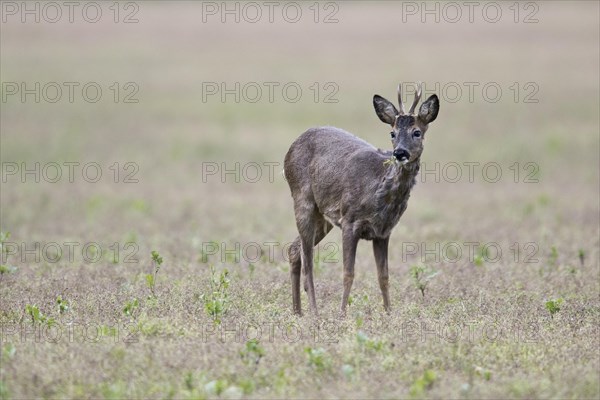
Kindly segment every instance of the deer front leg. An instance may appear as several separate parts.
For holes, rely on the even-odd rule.
[[[353,231],[352,226],[344,226],[342,235],[343,255],[343,266],[344,270],[343,275],[343,283],[344,289],[340,312],[343,317],[346,313],[346,307],[348,303],[348,300],[354,277],[354,266],[358,239]]]
[[[383,299],[383,304],[385,311],[390,312],[389,289],[388,258],[388,251],[389,237],[384,239],[373,239],[373,248],[377,269],[379,283]]]

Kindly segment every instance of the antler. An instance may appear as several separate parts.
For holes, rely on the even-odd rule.
[[[400,109],[399,110],[399,115],[403,115],[406,114],[402,100],[401,89],[401,84],[399,84],[398,87],[397,91],[398,93],[398,100]]]
[[[416,87],[415,94],[415,98],[409,111],[409,114],[413,114],[415,109],[419,102],[421,97],[422,86],[421,82],[418,82]]]

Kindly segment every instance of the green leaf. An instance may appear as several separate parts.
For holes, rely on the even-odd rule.
[[[155,262],[159,265],[161,265],[163,261],[163,259],[159,254],[158,252],[153,250],[151,253],[152,259]]]
[[[3,349],[3,357],[10,360],[11,359],[13,359],[16,353],[16,347],[10,342],[6,344]]]
[[[146,277],[146,282],[148,287],[151,288],[154,286],[154,275],[150,274],[146,274],[145,279]]]
[[[564,300],[561,298],[558,299],[553,299],[546,302],[545,305],[546,309],[550,312],[551,317],[553,318],[554,314],[555,314],[561,310],[560,306]]]
[[[14,266],[6,265],[0,265],[0,274],[5,274],[12,273],[16,272],[18,268]]]
[[[1,243],[6,241],[6,240],[10,238],[11,234],[10,232],[0,232],[0,246],[1,244]]]

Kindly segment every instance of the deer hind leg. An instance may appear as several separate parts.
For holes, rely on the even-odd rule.
[[[300,315],[302,314],[300,291],[301,265],[301,243],[300,236],[297,236],[291,245],[288,249],[288,253],[290,265],[291,280],[292,286],[293,309],[294,313]]]
[[[301,251],[302,267],[304,275],[304,287],[309,299],[310,309],[313,314],[317,315],[316,298],[313,276],[313,262],[314,248],[326,235],[331,230],[332,225],[325,221],[321,215],[315,214],[315,215],[310,224],[311,228],[310,233],[304,237],[300,237],[302,253]]]
[[[308,295],[310,308],[313,313],[316,313],[316,301],[312,276],[313,264],[313,248],[316,220],[315,216],[316,206],[311,196],[303,196],[299,198],[295,198],[294,207],[297,228],[299,233],[299,252],[290,250],[291,253],[299,253],[300,259],[301,269],[304,273],[306,281],[305,286]],[[292,276],[293,298],[295,301],[295,312],[299,312],[300,308],[300,301],[299,286],[300,272],[298,269],[298,258],[289,261],[292,263]]]
[[[288,249],[288,254],[290,265],[290,269],[292,288],[293,310],[295,314],[301,315],[302,313],[300,291],[300,282],[302,266],[301,257],[302,250],[301,247],[301,240],[300,236],[297,236]],[[314,247],[327,235],[332,228],[331,224],[322,218],[321,220],[317,220],[314,237]],[[304,273],[305,277],[304,282],[304,290],[308,293],[308,280],[305,269]]]
[[[304,287],[308,295],[309,303],[311,311],[315,314],[317,313],[316,304],[316,300],[313,277],[313,261],[314,247],[326,234],[331,229],[331,225],[325,221],[323,217],[318,211],[316,204],[312,201],[295,202],[295,207],[296,221],[299,233],[301,267],[305,277]],[[298,302],[295,302],[295,311],[298,312],[300,303],[299,298],[299,289],[295,291],[299,284],[298,262],[297,258],[289,261],[292,263],[292,276],[293,298],[297,297]],[[295,250],[290,249],[290,253],[296,253]]]
[[[301,257],[302,267],[305,277],[305,286],[307,291],[310,309],[313,314],[317,314],[316,300],[313,277],[313,254],[314,232],[312,229],[304,235],[300,234],[301,246]]]
[[[332,229],[333,225],[331,224],[322,217],[316,219],[315,223],[314,236],[314,242],[313,247],[316,247],[322,240]],[[305,292],[308,292],[308,281],[306,271],[303,272],[305,277],[304,282],[304,288]]]

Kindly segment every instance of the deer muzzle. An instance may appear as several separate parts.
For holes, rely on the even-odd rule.
[[[393,151],[393,156],[399,161],[403,163],[407,163],[410,159],[410,153],[405,149],[397,149]]]

